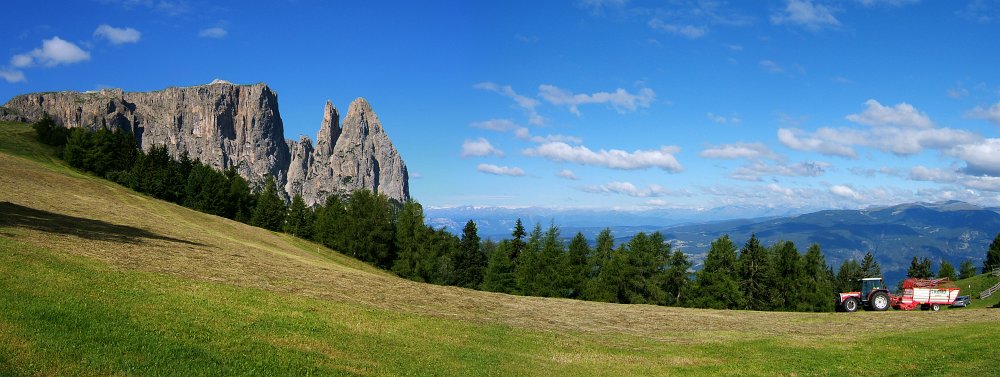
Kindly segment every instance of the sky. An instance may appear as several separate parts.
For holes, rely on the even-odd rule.
[[[286,138],[315,137],[328,99],[344,114],[353,98],[367,98],[409,168],[411,195],[426,207],[477,206],[625,209],[748,207],[785,208],[857,208],[921,201],[960,200],[992,207],[1000,203],[1000,1],[859,0],[665,1],[593,0],[571,1],[287,1],[83,0],[59,2],[16,2],[5,7],[8,15],[0,26],[0,102],[26,92],[118,88],[136,92],[203,84],[219,79],[245,84],[265,82],[278,94]]]

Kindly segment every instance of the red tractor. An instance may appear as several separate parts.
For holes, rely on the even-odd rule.
[[[839,293],[836,307],[838,311],[853,312],[861,308],[868,310],[883,311],[891,307],[898,310],[912,310],[919,307],[923,310],[939,311],[941,305],[951,305],[959,295],[960,289],[949,285],[948,279],[921,279],[909,278],[903,281],[903,290],[901,295],[895,296],[890,293],[881,278],[863,278],[861,282],[861,290],[856,292]]]

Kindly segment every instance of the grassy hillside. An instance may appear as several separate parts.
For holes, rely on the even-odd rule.
[[[955,285],[961,289],[961,295],[969,295],[972,299],[972,303],[970,307],[975,308],[982,308],[991,307],[1000,303],[1000,291],[996,292],[990,297],[983,300],[979,299],[980,293],[995,285],[1000,282],[1000,277],[994,276],[990,274],[981,274],[971,278],[956,281]]]
[[[34,142],[26,124],[0,124],[0,375],[343,375],[672,375],[883,375],[1000,374],[994,355],[1000,347],[1000,309],[975,309],[932,312],[830,313],[775,313],[703,310],[512,296],[408,282],[315,244],[158,201],[100,179],[76,173],[50,156],[51,150]]]

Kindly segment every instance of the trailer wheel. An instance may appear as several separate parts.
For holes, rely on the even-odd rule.
[[[858,300],[857,299],[852,297],[853,298],[849,298],[843,302],[843,307],[845,312],[854,312],[858,310],[859,304]]]
[[[877,311],[884,311],[888,309],[889,305],[889,299],[886,293],[882,292],[877,292],[871,296],[870,303],[871,309]]]
[[[938,304],[934,304],[931,306],[931,310],[936,312],[940,310],[940,305]]]

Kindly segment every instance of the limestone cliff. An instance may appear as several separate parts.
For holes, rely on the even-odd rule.
[[[308,204],[322,203],[330,193],[345,194],[357,189],[371,189],[400,201],[408,200],[409,196],[406,167],[367,102],[360,98],[352,103],[342,128],[336,109],[328,101],[315,148],[307,137],[297,141],[286,141],[275,93],[266,84],[236,85],[216,79],[212,84],[189,87],[175,87],[153,92],[125,92],[117,88],[92,92],[58,92],[25,94],[13,98],[0,109],[0,114],[6,120],[35,121],[47,114],[57,123],[66,127],[106,128],[132,131],[145,151],[155,145],[163,145],[175,157],[186,151],[190,157],[219,169],[234,168],[253,185],[260,186],[272,175],[287,198],[300,193]]]

